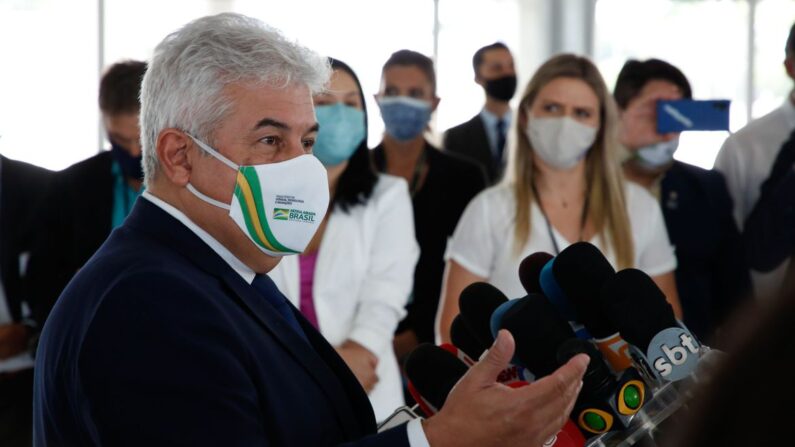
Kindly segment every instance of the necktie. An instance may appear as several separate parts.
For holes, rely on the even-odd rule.
[[[497,143],[495,157],[495,166],[499,167],[502,165],[503,159],[504,148],[506,141],[506,123],[504,119],[500,118],[497,122],[496,128],[497,130]]]
[[[266,275],[257,275],[251,284],[267,302],[275,308],[275,309],[295,332],[308,342],[305,334],[293,312],[292,308],[285,297],[278,289],[270,278]]]

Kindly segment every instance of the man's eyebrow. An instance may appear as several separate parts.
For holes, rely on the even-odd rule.
[[[274,127],[280,129],[286,130],[290,130],[290,126],[280,121],[269,118],[264,118],[257,123],[254,127],[254,131],[264,127]]]
[[[308,129],[307,133],[318,132],[320,127],[319,123],[315,123],[313,126]]]

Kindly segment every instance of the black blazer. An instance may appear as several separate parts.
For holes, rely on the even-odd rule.
[[[114,178],[111,171],[113,160],[111,152],[103,152],[76,164],[56,174],[49,189],[40,228],[36,230],[40,236],[32,250],[28,272],[28,282],[31,295],[35,302],[34,315],[39,324],[43,324],[53,304],[71,278],[97,250],[111,232]]]
[[[0,274],[8,306],[14,321],[19,322],[22,318],[21,306],[25,300],[32,309],[32,304],[26,296],[21,276],[20,258],[22,254],[30,251],[34,238],[41,237],[42,233],[33,231],[34,223],[41,219],[43,207],[40,203],[46,191],[53,174],[51,171],[26,163],[10,159],[0,155]]]
[[[663,178],[661,186],[661,206],[671,242],[675,247],[678,264],[675,275],[686,324],[701,340],[709,340],[715,330],[740,303],[751,296],[751,279],[741,237],[732,213],[733,205],[722,174],[676,161]]]
[[[479,114],[468,121],[452,128],[448,129],[445,133],[443,141],[443,146],[444,150],[463,156],[475,162],[482,167],[486,174],[488,184],[494,184],[501,178],[503,169],[501,166],[496,166],[494,162],[485,126]]]
[[[273,306],[188,228],[148,200],[140,199],[127,219],[77,274],[57,302],[43,330],[36,359],[34,395],[34,445],[39,446],[133,446],[156,445],[215,446],[331,446],[350,442],[351,446],[408,446],[405,424],[376,436],[374,415],[364,390],[333,349],[293,306],[292,310],[306,334],[308,342],[293,330]]]

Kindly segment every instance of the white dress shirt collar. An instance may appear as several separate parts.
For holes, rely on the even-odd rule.
[[[795,128],[795,91],[793,91],[785,100],[783,105],[782,105],[781,109],[786,119],[790,129]]]
[[[207,232],[197,225],[178,209],[152,194],[148,191],[144,191],[142,197],[160,208],[183,224],[194,233],[226,262],[235,271],[248,283],[251,284],[255,277],[256,273]]]

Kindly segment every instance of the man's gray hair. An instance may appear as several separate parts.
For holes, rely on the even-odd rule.
[[[262,83],[279,89],[292,85],[306,85],[313,94],[323,90],[331,73],[327,59],[306,48],[286,39],[279,31],[255,19],[234,13],[224,13],[195,20],[168,36],[156,47],[142,84],[140,116],[144,171],[147,185],[157,176],[159,165],[156,150],[158,134],[165,128],[179,128],[207,142],[212,142],[213,132],[233,107],[232,101],[222,94],[224,87],[234,83]]]

